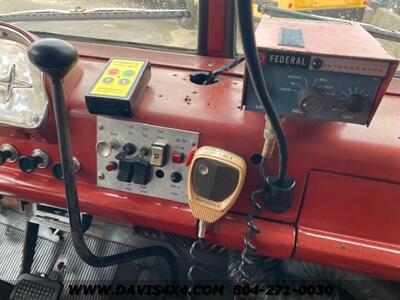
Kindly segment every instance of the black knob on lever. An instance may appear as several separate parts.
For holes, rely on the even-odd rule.
[[[46,38],[35,42],[28,48],[28,56],[31,62],[39,68],[44,73],[50,76],[53,81],[63,79],[76,64],[78,59],[78,54],[74,46],[62,40],[53,38]]]
[[[83,225],[81,221],[79,204],[75,176],[73,166],[73,159],[71,147],[71,140],[69,130],[69,123],[63,88],[62,80],[77,62],[77,52],[75,48],[67,42],[56,39],[43,39],[33,43],[28,50],[28,56],[31,62],[51,78],[52,82],[53,102],[57,128],[59,148],[62,166],[66,199],[72,239],[74,247],[79,257],[89,265],[97,267],[107,267],[113,265],[119,264],[145,257],[154,256],[160,256],[164,258],[170,266],[172,277],[178,273],[177,263],[173,254],[167,248],[158,246],[152,246],[103,257],[98,257],[92,253],[85,243]]]
[[[43,158],[42,158],[38,156],[32,157],[34,156],[21,156],[18,161],[19,168],[24,172],[26,173],[30,173],[34,171],[43,161]]]

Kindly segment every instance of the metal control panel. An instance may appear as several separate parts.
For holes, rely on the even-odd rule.
[[[300,68],[289,68],[271,65],[264,69],[267,84],[276,108],[280,115],[287,116],[312,117],[312,118],[329,120],[361,124],[367,124],[379,90],[383,80],[383,78],[375,76],[365,76],[353,74],[339,74],[335,72],[330,72],[315,70],[310,71]],[[246,109],[254,111],[263,111],[257,99],[251,84],[247,91]],[[388,64],[383,69],[388,70]]]
[[[385,51],[378,41],[370,35],[360,26],[355,24],[296,20],[284,20],[270,18],[261,20],[256,33],[260,59],[266,83],[276,110],[280,116],[290,116],[368,125],[377,109],[398,65],[398,61]],[[243,103],[247,111],[263,111],[248,75],[246,71],[244,86]]]
[[[97,160],[97,186],[107,188],[180,202],[187,203],[187,184],[188,168],[185,163],[185,159],[192,149],[198,147],[199,133],[134,122],[118,120],[99,116],[97,120],[97,142],[96,146]]]

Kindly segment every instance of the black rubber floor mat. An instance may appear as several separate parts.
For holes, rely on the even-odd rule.
[[[160,299],[164,297],[160,295],[154,295],[150,288],[156,285],[163,287],[169,284],[171,279],[170,272],[168,265],[161,257],[150,257],[148,258],[142,259],[132,263],[121,264],[117,268],[113,282],[113,287],[114,295],[110,295],[109,299],[119,299],[123,300],[134,299]]]
[[[88,265],[81,260],[76,253],[70,238],[63,242],[58,243],[39,237],[32,269],[32,274],[51,274],[50,278],[54,279],[55,274],[52,270],[57,258],[62,257],[65,264],[64,272],[62,274],[62,282],[64,286],[60,299],[87,299],[92,300],[115,299],[122,299],[123,292],[118,295],[118,290],[114,291],[109,289],[117,284],[137,285],[138,281],[143,282],[150,282],[153,284],[158,281],[164,282],[169,279],[169,274],[168,266],[162,258],[152,257],[140,259],[134,262],[121,265],[104,268],[95,268]],[[16,283],[18,277],[22,254],[24,235],[24,231],[0,223],[0,267],[0,279],[12,284]],[[111,242],[88,236],[85,239],[88,246],[96,255],[103,256],[127,251],[133,248],[116,242]],[[133,299],[132,296],[128,299]]]

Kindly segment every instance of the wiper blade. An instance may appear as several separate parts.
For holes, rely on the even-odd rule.
[[[192,15],[189,10],[179,9],[175,10],[141,9],[111,8],[98,8],[94,9],[78,9],[69,11],[67,10],[57,10],[53,9],[45,10],[36,10],[16,12],[4,14],[0,14],[0,21],[11,22],[45,21],[76,21],[99,20],[130,20],[153,19],[171,19],[188,18]]]
[[[400,42],[400,33],[393,31],[387,30],[370,24],[337,18],[322,16],[311,13],[300,12],[296,11],[292,11],[274,7],[265,5],[261,5],[259,8],[260,12],[267,14],[272,14],[275,16],[288,17],[292,17],[301,19],[305,19],[326,21],[330,21],[351,23],[355,23],[361,26],[374,37],[391,41],[396,42]]]

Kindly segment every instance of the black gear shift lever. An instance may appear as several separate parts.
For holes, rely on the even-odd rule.
[[[119,264],[145,257],[154,256],[161,256],[170,264],[171,277],[175,277],[177,273],[177,265],[176,260],[172,253],[166,248],[157,246],[142,248],[127,252],[104,257],[99,257],[93,254],[85,244],[83,227],[81,222],[75,175],[73,165],[73,159],[71,147],[71,140],[69,130],[69,123],[67,109],[64,97],[63,84],[63,79],[78,61],[78,54],[75,48],[71,44],[59,39],[47,38],[35,42],[28,48],[28,56],[31,62],[35,65],[43,72],[51,78],[52,82],[52,91],[54,108],[57,128],[59,148],[63,170],[66,200],[70,223],[72,240],[76,251],[80,258],[88,264],[97,267],[107,267],[112,265]]]

